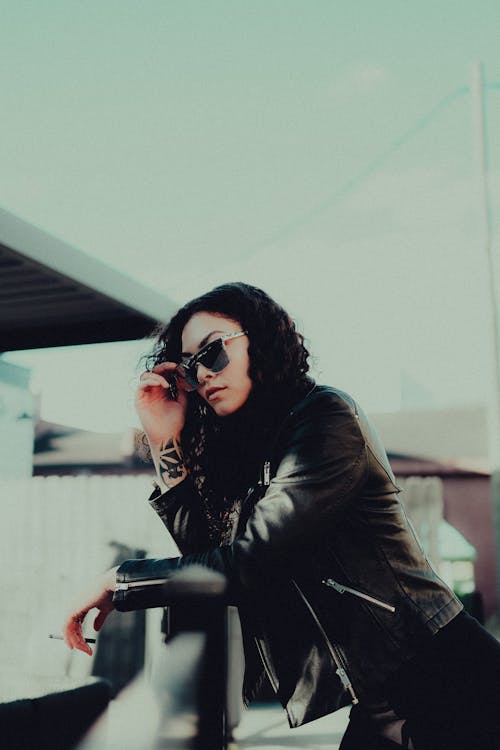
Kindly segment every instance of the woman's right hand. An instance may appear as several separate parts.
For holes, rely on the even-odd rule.
[[[158,445],[167,438],[180,435],[184,425],[188,396],[177,380],[177,400],[172,400],[168,394],[170,387],[167,376],[174,373],[177,363],[165,362],[156,366],[150,371],[146,371],[142,373],[136,394],[135,406],[143,428],[151,446]]]

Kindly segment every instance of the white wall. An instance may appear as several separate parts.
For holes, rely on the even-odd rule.
[[[85,654],[69,651],[63,642],[47,638],[50,632],[61,633],[63,622],[76,592],[113,564],[117,549],[109,544],[115,542],[147,551],[147,556],[160,557],[176,556],[177,548],[160,520],[146,501],[152,489],[149,476],[122,476],[36,477],[26,480],[0,481],[1,514],[0,531],[0,701],[23,697],[44,689],[57,690],[72,680],[80,680],[90,674],[92,662]],[[92,633],[92,618],[89,617],[85,630]]]

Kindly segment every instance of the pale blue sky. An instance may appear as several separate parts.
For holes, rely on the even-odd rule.
[[[240,279],[261,285],[287,306],[303,328],[318,359],[319,378],[352,391],[371,412],[399,408],[401,369],[428,391],[434,406],[484,402],[487,397],[487,309],[480,223],[474,176],[474,134],[471,96],[467,92],[474,60],[483,60],[489,86],[500,83],[500,2],[451,2],[270,0],[154,2],[49,0],[0,2],[0,100],[2,112],[0,147],[0,205],[181,302],[221,281]],[[115,346],[11,356],[12,360],[34,365],[47,419],[112,430],[132,421],[130,382],[140,345]],[[500,198],[500,88],[487,90],[494,203]],[[70,387],[75,369],[91,391],[75,400]]]

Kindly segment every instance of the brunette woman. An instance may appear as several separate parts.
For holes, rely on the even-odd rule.
[[[182,551],[182,558],[130,560],[103,575],[80,599],[64,626],[67,645],[91,652],[82,635],[82,623],[90,608],[99,608],[94,627],[99,630],[111,609],[125,610],[162,605],[161,585],[127,586],[131,582],[160,580],[195,562],[227,575],[232,600],[239,608],[246,658],[245,697],[250,700],[265,671],[294,728],[352,703],[351,719],[341,746],[342,750],[408,747],[418,750],[487,749],[500,748],[500,646],[477,622],[463,612],[462,605],[430,566],[398,500],[399,490],[379,438],[353,397],[332,387],[315,385],[308,375],[308,351],[288,314],[262,290],[242,283],[230,283],[217,288],[185,305],[158,334],[148,369],[142,375],[137,394],[137,407],[157,472],[157,486],[150,501]]]

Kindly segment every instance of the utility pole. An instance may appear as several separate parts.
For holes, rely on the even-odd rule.
[[[487,375],[489,382],[489,396],[487,406],[488,440],[491,475],[491,488],[494,516],[497,564],[498,599],[497,609],[500,604],[500,357],[500,333],[495,266],[493,254],[493,225],[489,178],[489,156],[486,111],[486,97],[483,65],[479,61],[474,64],[472,72],[472,101],[475,131],[478,188],[480,200],[480,208],[485,259],[485,272],[490,313],[488,331],[488,358]]]

